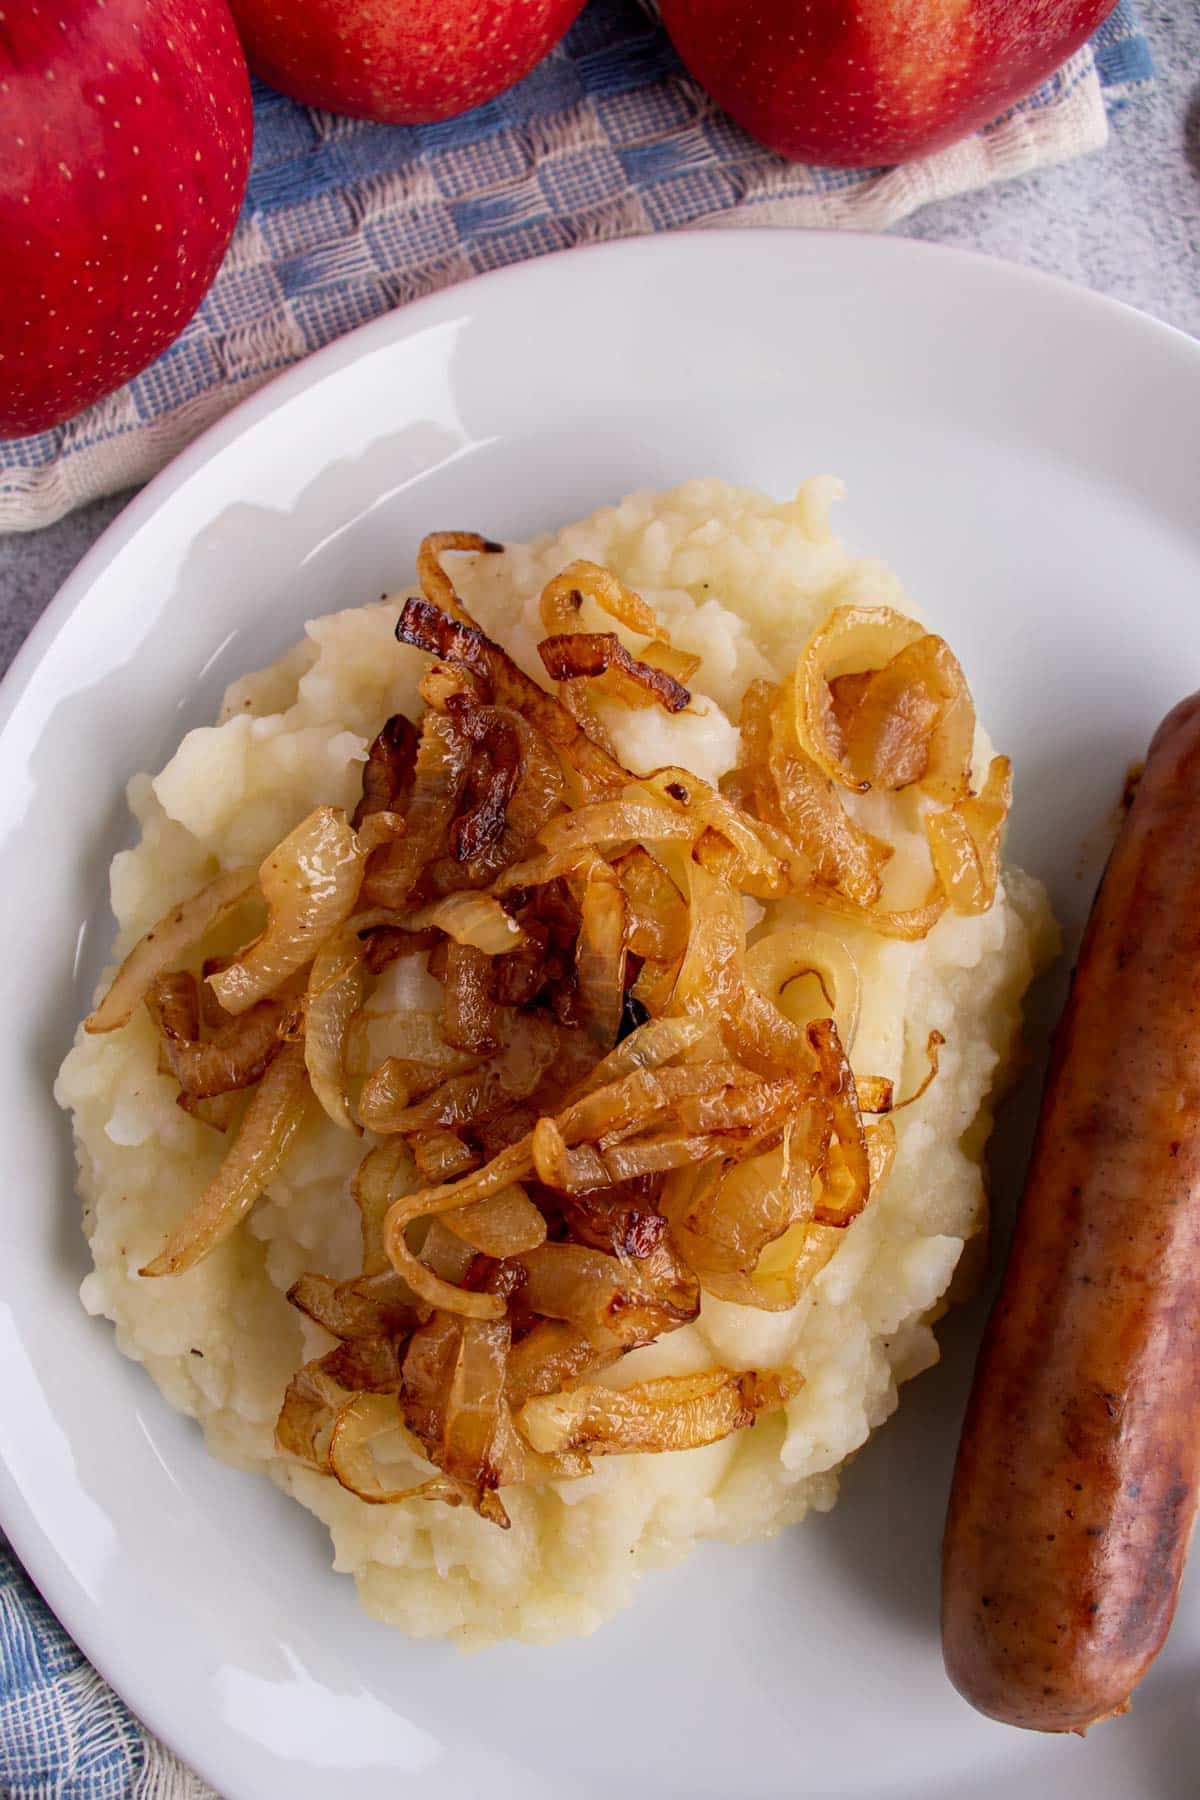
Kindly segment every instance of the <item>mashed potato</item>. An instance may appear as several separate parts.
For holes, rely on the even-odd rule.
[[[366,1608],[412,1633],[479,1643],[510,1635],[537,1641],[591,1629],[627,1601],[640,1571],[676,1561],[700,1538],[755,1539],[835,1502],[839,1467],[896,1406],[898,1385],[937,1360],[932,1326],[968,1239],[984,1228],[986,1204],[980,1165],[993,1096],[1014,1051],[1021,999],[1053,930],[1037,883],[1012,869],[986,915],[945,915],[922,943],[887,941],[838,922],[860,963],[865,997],[853,1064],[910,1090],[920,1080],[929,1031],[945,1035],[939,1076],[917,1104],[897,1114],[898,1154],[886,1182],[794,1311],[764,1313],[706,1298],[697,1321],[626,1357],[606,1378],[617,1384],[713,1366],[796,1365],[806,1384],[784,1411],[709,1447],[676,1454],[609,1457],[582,1481],[505,1491],[512,1531],[434,1503],[369,1506],[325,1476],[283,1461],[273,1450],[273,1426],[289,1375],[333,1341],[286,1303],[286,1289],[306,1269],[347,1277],[358,1269],[358,1220],[346,1188],[363,1146],[322,1118],[313,1119],[246,1225],[190,1273],[157,1282],[137,1277],[219,1163],[222,1140],[177,1108],[175,1083],[157,1072],[155,1031],[142,1010],[123,1031],[78,1040],[62,1067],[56,1096],[74,1115],[85,1223],[95,1266],[82,1287],[84,1305],[114,1321],[119,1348],[143,1364],[170,1401],[200,1421],[212,1451],[243,1469],[264,1471],[329,1525],[337,1568],[354,1574]],[[610,710],[607,721],[622,759],[637,768],[679,763],[715,780],[737,760],[737,703],[748,682],[788,671],[810,633],[834,605],[856,602],[914,610],[886,567],[850,556],[826,523],[837,483],[818,478],[787,505],[710,480],[634,496],[557,535],[455,567],[467,606],[530,672],[537,672],[538,592],[572,558],[602,562],[647,596],[678,646],[703,657],[689,712]],[[190,732],[162,773],[129,784],[141,840],[114,860],[110,887],[121,955],[168,907],[225,868],[256,861],[318,803],[354,806],[368,743],[392,712],[420,713],[417,684],[425,659],[394,641],[395,602],[346,610],[310,623],[305,640],[272,668],[233,685],[216,726]],[[888,866],[887,903],[906,903],[926,884],[924,843],[915,831]],[[441,993],[412,959],[393,966],[382,1005],[402,997],[436,1007]]]

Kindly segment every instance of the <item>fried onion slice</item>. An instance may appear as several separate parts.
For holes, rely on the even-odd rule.
[[[262,934],[227,968],[207,978],[225,1011],[239,1015],[271,993],[311,959],[326,938],[350,915],[361,885],[364,857],[342,809],[323,805],[307,816],[267,857],[259,870],[259,882],[268,906],[268,923]]]
[[[671,714],[685,710],[691,703],[690,691],[666,671],[631,655],[615,633],[574,633],[545,638],[538,644],[538,651],[547,672],[557,682],[607,676],[610,691],[623,699],[628,691],[657,704]]]
[[[625,785],[631,775],[602,746],[596,743],[554,696],[542,689],[496,644],[476,628],[461,623],[427,602],[408,600],[395,630],[399,641],[413,645],[445,661],[463,664],[485,682],[497,703],[512,706],[561,753],[586,786],[602,788]]]
[[[968,795],[948,808],[926,814],[925,825],[935,872],[953,910],[974,915],[988,910],[993,903],[999,878],[1001,836],[1011,803],[1012,771],[1009,759],[1000,755],[991,760],[984,786],[978,795]]]
[[[103,998],[83,1024],[88,1033],[105,1033],[125,1025],[159,976],[181,962],[198,941],[258,887],[258,870],[238,868],[222,874],[168,912],[137,942],[122,964]]]
[[[213,1180],[178,1225],[161,1252],[138,1272],[143,1276],[175,1275],[192,1268],[232,1233],[279,1170],[305,1116],[308,1086],[301,1044],[286,1044],[267,1069],[250,1103],[239,1130]]]
[[[517,1425],[533,1447],[543,1453],[580,1451],[588,1455],[681,1451],[711,1443],[754,1423],[760,1414],[781,1409],[803,1387],[803,1377],[794,1369],[732,1371],[716,1369],[704,1373],[661,1377],[618,1390],[602,1386],[580,1385],[565,1393],[530,1398],[517,1415]]]

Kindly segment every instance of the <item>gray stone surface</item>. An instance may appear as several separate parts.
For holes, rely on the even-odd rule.
[[[1068,278],[1140,308],[1184,330],[1200,335],[1200,4],[1195,0],[1141,0],[1141,11],[1159,72],[1156,84],[1117,116],[1106,148],[1078,161],[929,207],[896,229],[900,234],[979,250]],[[130,497],[126,495],[98,501],[38,533],[0,535],[0,670],[6,668],[26,634],[70,571]]]

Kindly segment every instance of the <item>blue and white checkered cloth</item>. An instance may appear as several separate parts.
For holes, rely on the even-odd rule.
[[[0,529],[32,529],[95,497],[145,480],[205,426],[283,367],[354,327],[418,295],[486,270],[582,242],[686,226],[748,223],[880,229],[924,204],[1096,148],[1105,141],[1107,114],[1153,73],[1132,0],[1122,0],[1093,41],[1031,97],[965,142],[897,169],[847,170],[792,165],[764,150],[720,112],[683,70],[648,0],[592,0],[557,50],[517,88],[462,118],[427,127],[384,127],[304,108],[257,87],[255,156],[243,215],[226,260],[206,301],[175,344],[129,385],[58,430],[0,445]]]
[[[260,88],[256,96],[256,147],[245,211],[228,259],[207,301],[177,343],[127,388],[58,432],[0,446],[0,528],[41,524],[85,498],[142,480],[199,429],[280,368],[343,332],[416,295],[481,271],[586,240],[685,225],[746,222],[883,225],[923,202],[1103,142],[1105,116],[1154,74],[1132,0],[1123,0],[1090,45],[1029,100],[967,143],[903,170],[869,172],[797,168],[770,156],[714,109],[683,71],[649,9],[635,0],[593,0],[559,50],[515,90],[459,120],[422,128],[386,128],[308,111]],[[18,1800],[204,1800],[209,1790],[139,1726],[62,1630],[0,1540],[0,1795]]]

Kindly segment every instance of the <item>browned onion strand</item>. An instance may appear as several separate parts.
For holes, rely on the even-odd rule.
[[[582,1451],[587,1455],[656,1452],[694,1448],[711,1443],[753,1423],[760,1413],[777,1410],[802,1389],[804,1377],[790,1369],[733,1372],[721,1368],[700,1374],[661,1377],[619,1390],[583,1385],[564,1393],[528,1399],[517,1422],[533,1446],[542,1452]]]
[[[627,650],[615,633],[578,632],[544,638],[538,645],[539,654],[551,678],[559,682],[574,682],[580,679],[607,677],[607,692],[624,699],[630,691],[639,701],[645,699],[656,703],[671,714],[686,710],[691,700],[690,691],[666,671],[634,656]]]
[[[476,533],[465,531],[446,531],[427,534],[419,545],[417,559],[417,576],[423,592],[429,601],[455,618],[469,624],[473,623],[440,559],[448,553],[459,553],[492,555],[503,553],[504,545]]]
[[[346,1389],[319,1361],[303,1365],[294,1375],[289,1383],[275,1427],[275,1444],[279,1450],[323,1471],[328,1469],[328,1448],[337,1413],[350,1396]]]
[[[231,1090],[225,1093],[207,1098],[197,1098],[181,1091],[176,1102],[181,1109],[200,1122],[222,1133],[227,1132],[236,1118],[240,1096],[239,1091]]]
[[[279,1450],[373,1505],[435,1499],[508,1526],[500,1489],[585,1475],[592,1454],[655,1453],[705,1446],[786,1405],[802,1386],[796,1369],[713,1369],[622,1386],[596,1380],[624,1356],[697,1319],[702,1295],[767,1312],[796,1308],[887,1177],[898,1149],[894,1112],[919,1100],[937,1074],[941,1032],[929,1033],[927,1077],[899,1102],[890,1080],[851,1067],[862,985],[861,934],[918,940],[948,911],[983,912],[995,902],[1012,769],[998,756],[972,792],[975,714],[961,669],[943,641],[889,608],[835,608],[783,683],[751,682],[742,700],[740,762],[717,786],[682,766],[631,774],[610,751],[593,702],[682,710],[701,659],[674,647],[646,601],[597,564],[574,562],[543,589],[541,658],[558,696],[528,677],[470,618],[442,558],[501,550],[475,533],[434,533],[420,545],[421,598],[404,603],[396,637],[435,658],[421,677],[422,717],[390,716],[369,746],[356,808],[316,807],[254,871],[231,871],[173,910],[132,951],[87,1029],[117,1029],[145,999],[182,1106],[232,1137],[213,1178],[144,1275],[182,1273],[227,1238],[280,1171],[289,1146],[319,1106],[338,1127],[372,1133],[348,1189],[360,1219],[361,1273],[303,1273],[289,1300],[337,1342],[292,1376],[276,1424]],[[891,796],[907,834],[924,831],[931,859],[928,892],[906,905],[891,845],[861,822],[865,792]],[[441,988],[441,1010],[372,992],[396,959],[421,954]],[[206,934],[255,898],[267,919],[257,938],[194,972]],[[620,629],[594,630],[593,607]]]
[[[367,817],[386,812],[403,811],[414,782],[418,739],[416,728],[408,718],[400,713],[388,719],[369,747],[363,775],[362,794],[351,820],[353,829],[359,833]]]
[[[361,1008],[367,989],[367,944],[351,926],[342,926],[320,947],[313,961],[304,1003],[304,1058],[312,1089],[327,1116],[344,1130],[358,1133],[359,1127],[350,1114],[346,1093],[347,1060],[351,1025]]]
[[[446,1042],[458,1050],[482,1056],[493,1054],[499,1049],[502,1030],[503,1009],[492,999],[493,959],[474,946],[450,942],[445,946],[444,963],[435,971],[442,981],[444,992],[442,1032]],[[521,955],[524,946],[506,954],[510,957]]]
[[[1011,765],[1007,757],[994,757],[990,763],[985,783],[978,795],[969,794],[944,810],[926,814],[925,823],[934,869],[950,905],[959,913],[982,913],[991,907],[999,880],[1001,835],[1011,802]]]
[[[287,1044],[274,1059],[256,1091],[234,1141],[213,1180],[183,1218],[161,1252],[139,1272],[145,1276],[175,1275],[190,1269],[232,1233],[279,1170],[303,1120],[308,1089],[302,1044]]]
[[[561,762],[540,732],[533,730],[518,713],[505,709],[505,716],[517,736],[518,763],[514,782],[508,792],[501,830],[492,842],[463,861],[456,855],[434,859],[426,868],[425,879],[434,892],[449,892],[462,887],[478,888],[489,884],[528,850],[540,829],[564,804],[565,779]]]
[[[579,560],[571,563],[547,584],[541,595],[540,608],[544,628],[550,633],[572,631],[584,595],[592,600],[601,610],[634,633],[658,643],[669,645],[670,639],[649,605],[610,571],[594,562]]]
[[[362,1276],[341,1282],[316,1274],[304,1274],[293,1284],[287,1295],[292,1304],[334,1335],[344,1340],[384,1338],[410,1332],[423,1318],[412,1291],[389,1269],[386,1273]]]
[[[89,1033],[105,1033],[126,1024],[157,978],[182,960],[197,942],[258,888],[258,871],[241,867],[220,875],[190,898],[175,906],[140,939],[125,959],[104,997],[84,1023]]]
[[[225,1022],[208,1041],[198,1036],[199,1007],[194,998],[194,1017],[186,1022],[179,1012],[179,983],[190,982],[195,996],[195,977],[183,975],[159,979],[147,996],[147,1005],[160,1033],[160,1048],[167,1068],[179,1083],[183,1095],[196,1099],[208,1099],[254,1085],[277,1052],[298,1012],[272,997],[259,1002],[246,1013]],[[168,996],[163,987],[168,980],[175,992]],[[190,1035],[180,1028],[186,1024],[193,1025]]]
[[[926,1054],[929,1066],[925,1075],[916,1088],[902,1100],[893,1103],[890,1109],[893,1112],[912,1105],[924,1095],[935,1080],[939,1070],[939,1051],[946,1041],[944,1035],[934,1028],[928,1035],[926,1047]]]
[[[626,1352],[623,1345],[598,1346],[588,1332],[580,1327],[561,1320],[542,1318],[510,1351],[506,1371],[506,1397],[514,1413],[532,1396],[552,1393],[573,1383],[586,1374],[595,1374],[616,1362]]]
[[[690,1321],[699,1312],[699,1287],[694,1277],[679,1264],[665,1272],[581,1245],[550,1242],[518,1258],[527,1278],[522,1291],[523,1302],[543,1317],[563,1321],[585,1331],[597,1345],[632,1347],[653,1342],[657,1337]]]
[[[412,600],[405,603],[397,629],[397,637],[446,661],[462,664],[486,683],[498,703],[510,705],[523,714],[527,721],[562,753],[584,781],[600,788],[625,785],[631,775],[583,730],[555,697],[544,692],[503,650],[476,628],[463,625],[428,604]]]
[[[359,894],[365,860],[342,809],[323,805],[310,814],[271,852],[259,869],[259,884],[269,909],[267,927],[229,967],[208,978],[214,993],[228,1013],[240,1014],[274,991],[285,980],[308,963],[324,941],[348,917]]]
[[[579,1008],[585,1027],[600,1051],[607,1051],[615,1044],[623,1011],[627,949],[625,900],[619,879],[610,865],[598,857],[587,878],[580,910],[580,929],[575,958]]]
[[[446,837],[466,784],[471,760],[471,745],[452,718],[431,709],[424,714],[415,758],[413,779],[405,815],[406,830],[402,838],[372,855],[363,882],[363,899],[369,905],[398,909],[403,907],[426,863],[444,849]]]
[[[473,704],[464,696],[456,696],[447,702],[447,709],[474,749],[462,805],[449,828],[450,855],[460,864],[478,857],[494,845],[503,832],[512,795],[518,776],[522,743],[515,721],[504,709]]]

